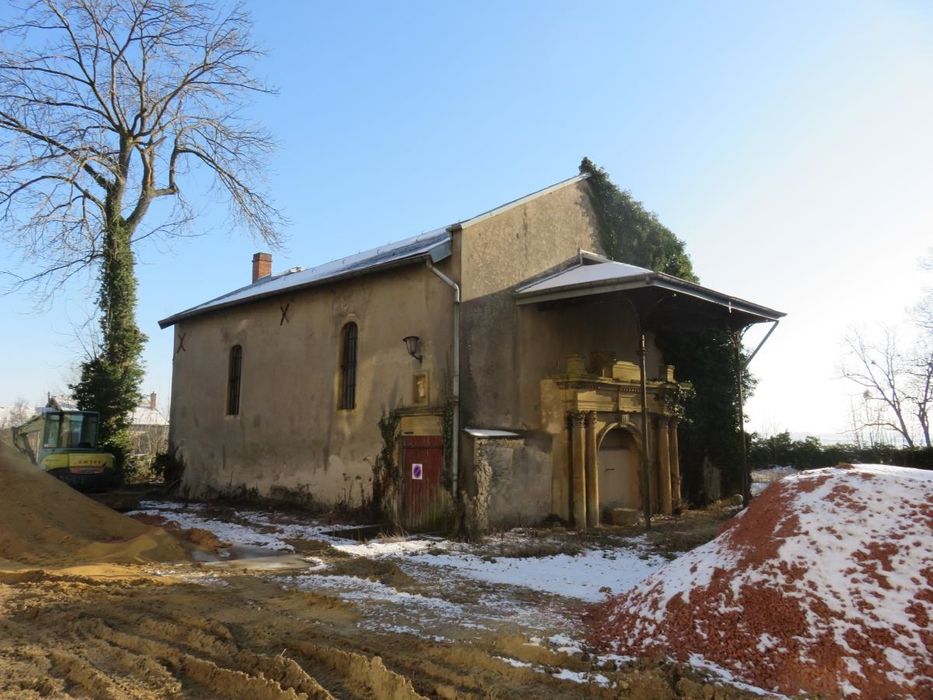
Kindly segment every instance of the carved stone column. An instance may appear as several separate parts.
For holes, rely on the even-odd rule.
[[[584,429],[584,414],[580,412],[572,412],[569,416],[571,439],[571,477],[572,511],[574,527],[578,529],[585,529],[587,525],[586,514],[586,474],[585,470],[586,452]]]
[[[599,490],[597,470],[597,446],[595,425],[596,421],[596,411],[590,411],[585,414],[585,437],[586,441],[585,460],[586,515],[586,524],[588,528],[595,528],[599,526]]]
[[[672,500],[672,506],[675,513],[679,512],[682,508],[681,481],[681,475],[679,457],[678,428],[678,421],[671,418],[669,426],[670,460],[671,466]]]
[[[658,484],[660,513],[667,515],[672,514],[672,489],[668,418],[659,415],[657,432],[658,446]]]

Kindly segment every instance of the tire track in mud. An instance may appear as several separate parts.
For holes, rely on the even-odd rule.
[[[6,596],[0,632],[0,691],[6,697],[37,697],[49,694],[106,698],[194,696],[242,698],[380,698],[399,700],[424,697],[415,690],[409,673],[419,676],[418,684],[431,695],[449,695],[448,688],[460,688],[475,696],[485,696],[484,683],[451,668],[450,659],[427,674],[420,673],[418,659],[408,658],[418,641],[384,634],[370,636],[356,627],[357,616],[346,605],[312,594],[288,591],[256,581],[244,581],[243,590],[209,589],[187,584],[177,585],[87,581],[79,578],[54,577],[17,584],[18,595]],[[380,655],[390,650],[401,673],[388,667]],[[267,594],[262,606],[250,605],[260,588]]]
[[[201,585],[163,576],[147,576],[144,568],[130,568],[123,579],[52,575],[0,580],[0,698],[77,697],[150,699],[180,697],[275,699],[281,698],[411,700],[418,698],[539,698],[684,697],[676,688],[679,676],[648,666],[634,672],[601,669],[593,660],[528,644],[525,637],[488,632],[467,642],[442,642],[372,629],[353,604],[317,592],[288,589],[265,578],[241,574],[225,578],[222,585]],[[606,687],[554,678],[561,669],[587,679],[599,674]]]

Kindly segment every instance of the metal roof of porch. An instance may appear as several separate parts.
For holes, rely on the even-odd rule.
[[[626,293],[640,308],[641,312],[650,311],[656,325],[662,325],[666,322],[681,325],[692,320],[701,325],[726,321],[730,326],[741,327],[756,323],[776,321],[786,315],[782,312],[669,275],[633,265],[609,260],[591,253],[581,252],[578,262],[562,270],[519,287],[515,290],[516,302],[521,305],[561,301],[617,292]]]

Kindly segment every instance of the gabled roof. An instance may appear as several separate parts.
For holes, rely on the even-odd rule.
[[[251,284],[175,314],[159,321],[160,328],[164,329],[182,320],[205,313],[296,290],[319,285],[429,259],[435,263],[448,258],[451,253],[451,232],[457,231],[561,188],[587,178],[589,174],[582,174],[562,181],[473,217],[433,231],[336,260],[308,269],[297,268],[275,275],[264,277]]]
[[[628,292],[650,301],[655,305],[663,298],[677,301],[677,306],[683,311],[713,312],[721,316],[728,316],[741,323],[755,323],[778,320],[787,314],[673,276],[640,267],[614,261],[591,253],[581,252],[579,261],[567,268],[519,287],[515,290],[516,302],[521,305],[578,298],[585,296],[615,292]]]
[[[394,267],[429,258],[436,263],[451,255],[450,232],[444,228],[336,260],[308,269],[297,268],[282,273],[261,278],[254,283],[159,321],[159,326],[163,329],[186,318],[298,289],[305,288]]]

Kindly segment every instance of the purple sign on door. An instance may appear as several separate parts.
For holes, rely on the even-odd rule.
[[[423,465],[420,463],[413,463],[411,470],[411,478],[414,480],[423,480]]]

